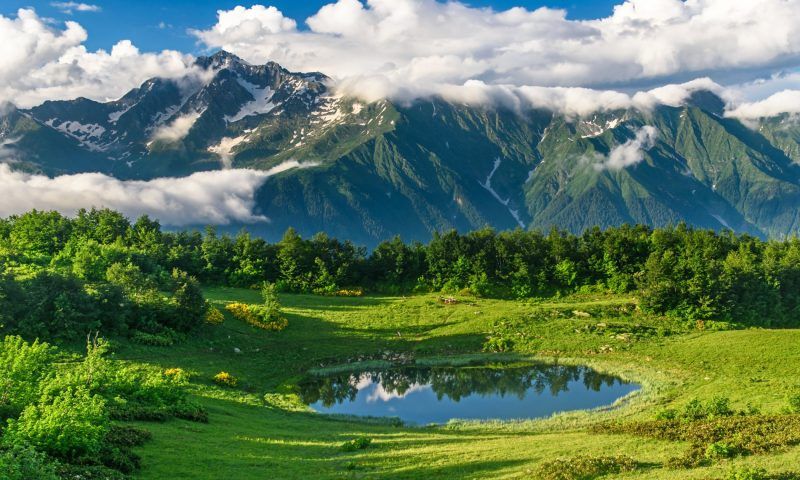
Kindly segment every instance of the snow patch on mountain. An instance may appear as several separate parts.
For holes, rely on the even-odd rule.
[[[267,114],[277,106],[271,100],[275,92],[268,86],[262,88],[255,84],[251,83],[239,78],[237,82],[252,95],[253,100],[243,105],[237,114],[225,117],[226,122],[230,123],[234,123],[250,116]]]
[[[724,218],[717,214],[711,213],[711,216],[715,218],[722,226],[728,229],[733,230],[733,229]]]
[[[222,138],[219,144],[208,147],[208,151],[219,156],[223,169],[228,169],[232,168],[232,163],[234,155],[233,150],[235,147],[247,140],[248,135],[247,134],[234,138],[226,137]]]
[[[161,112],[156,113],[151,119],[151,124],[147,129],[151,130],[158,127],[162,125],[171,119],[180,109],[182,105],[174,105],[167,107],[167,109]]]
[[[114,124],[116,124],[121,117],[123,115],[136,105],[137,104],[132,104],[120,110],[113,112],[109,114],[108,119],[109,123]]]
[[[327,125],[331,125],[339,123],[347,116],[345,111],[342,108],[342,103],[343,97],[337,95],[335,96],[330,96],[320,97],[317,108],[312,114],[313,118],[310,123],[314,125],[318,124]]]
[[[608,120],[604,123],[598,123],[597,116],[594,116],[592,120],[585,121],[581,121],[580,125],[586,133],[580,137],[585,139],[597,137],[609,130],[612,130],[618,126],[622,120],[618,118],[615,118]]]
[[[85,124],[75,121],[67,121],[61,122],[57,119],[50,119],[43,123],[48,126],[57,130],[66,135],[79,141],[84,146],[92,151],[104,151],[107,146],[98,141],[106,131],[106,128],[98,124]]]
[[[502,160],[500,158],[496,158],[491,171],[483,183],[479,182],[483,188],[490,192],[497,201],[506,207],[511,215],[522,228],[525,228],[525,224],[521,219],[518,210],[513,209],[509,206],[510,202],[510,198],[504,200],[500,196],[493,188],[491,185],[491,179],[502,164]]]

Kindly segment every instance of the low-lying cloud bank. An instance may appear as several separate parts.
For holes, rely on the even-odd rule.
[[[553,87],[494,85],[472,79],[461,85],[442,85],[411,89],[385,90],[376,89],[374,85],[363,85],[361,81],[369,83],[367,79],[346,80],[333,86],[339,94],[357,97],[369,102],[385,98],[403,102],[440,97],[452,102],[470,105],[486,105],[501,106],[518,111],[534,108],[545,109],[571,117],[582,117],[598,112],[626,109],[650,110],[658,105],[681,106],[697,91],[710,91],[733,103],[737,95],[708,78],[700,78],[686,83],[668,85],[650,90],[632,94],[611,90],[599,90],[577,87]]]
[[[146,181],[124,181],[99,173],[93,173],[59,176],[54,178],[14,171],[6,164],[0,164],[0,190],[4,198],[0,205],[0,217],[23,213],[32,209],[55,210],[67,215],[74,215],[80,208],[105,207],[117,210],[131,218],[145,214],[158,219],[164,224],[179,227],[193,225],[268,222],[268,217],[252,213],[255,206],[255,194],[269,176],[291,169],[312,167],[316,164],[287,161],[267,171],[241,169],[196,173],[187,177],[177,178],[163,178]]]

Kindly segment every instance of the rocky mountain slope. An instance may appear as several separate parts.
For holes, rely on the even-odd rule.
[[[49,102],[26,111],[8,109],[0,115],[0,142],[14,168],[54,175],[98,170],[123,179],[147,179],[224,168],[269,169],[293,159],[312,168],[289,170],[268,178],[257,194],[257,210],[272,221],[248,228],[273,239],[291,225],[306,235],[320,231],[370,245],[398,233],[408,239],[428,239],[433,231],[455,228],[466,230],[488,225],[500,229],[562,227],[576,232],[592,226],[643,223],[659,226],[680,222],[774,237],[796,234],[800,224],[800,126],[791,118],[772,118],[752,126],[723,116],[721,101],[712,94],[698,91],[684,107],[657,106],[653,111],[624,110],[574,118],[535,109],[520,114],[500,108],[464,106],[436,99],[401,105],[384,100],[368,104],[333,93],[323,73],[292,73],[275,64],[252,65],[224,52],[196,61],[208,74],[179,81],[152,79],[115,102],[101,103],[85,99]]]

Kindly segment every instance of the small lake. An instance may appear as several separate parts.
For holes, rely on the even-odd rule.
[[[521,365],[516,364],[457,367],[402,367],[309,377],[299,384],[301,399],[318,413],[381,417],[396,417],[409,424],[441,424],[453,419],[485,420],[494,419],[521,419],[545,417],[558,412],[587,409],[610,405],[620,398],[640,388],[639,385],[583,367],[540,364]]]

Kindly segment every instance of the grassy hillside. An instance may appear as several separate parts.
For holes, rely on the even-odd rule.
[[[206,326],[188,341],[169,348],[125,344],[117,345],[116,358],[162,366],[184,368],[194,373],[193,392],[210,413],[210,423],[200,424],[176,420],[143,426],[154,433],[154,440],[140,449],[144,467],[136,476],[141,479],[272,478],[536,478],[536,470],[543,461],[580,455],[598,456],[623,454],[645,464],[636,472],[613,478],[724,478],[734,465],[763,466],[772,473],[800,469],[800,447],[778,448],[770,453],[714,462],[712,466],[690,469],[665,469],[664,462],[685,452],[687,443],[597,432],[591,426],[610,419],[639,420],[651,419],[666,406],[680,408],[692,399],[707,400],[720,395],[728,396],[734,409],[756,406],[765,414],[779,413],[786,405],[786,396],[798,383],[800,330],[758,330],[710,331],[713,326],[649,318],[634,311],[632,298],[601,295],[580,295],[540,302],[468,299],[455,306],[441,304],[436,296],[339,298],[298,295],[281,296],[290,324],[283,332],[263,332],[227,316],[224,325]],[[296,382],[310,370],[356,361],[373,362],[400,356],[420,363],[464,361],[481,357],[486,339],[505,336],[521,339],[513,343],[513,352],[490,354],[489,358],[541,357],[546,360],[585,364],[641,382],[644,389],[608,411],[570,413],[539,421],[492,423],[454,423],[439,427],[412,428],[359,420],[327,417],[308,412],[293,393]],[[259,302],[258,292],[234,289],[207,289],[206,296],[219,306],[231,301]],[[363,435],[373,439],[371,447],[350,454],[341,450],[341,443]],[[210,377],[225,370],[240,379],[235,390],[214,386]]]

